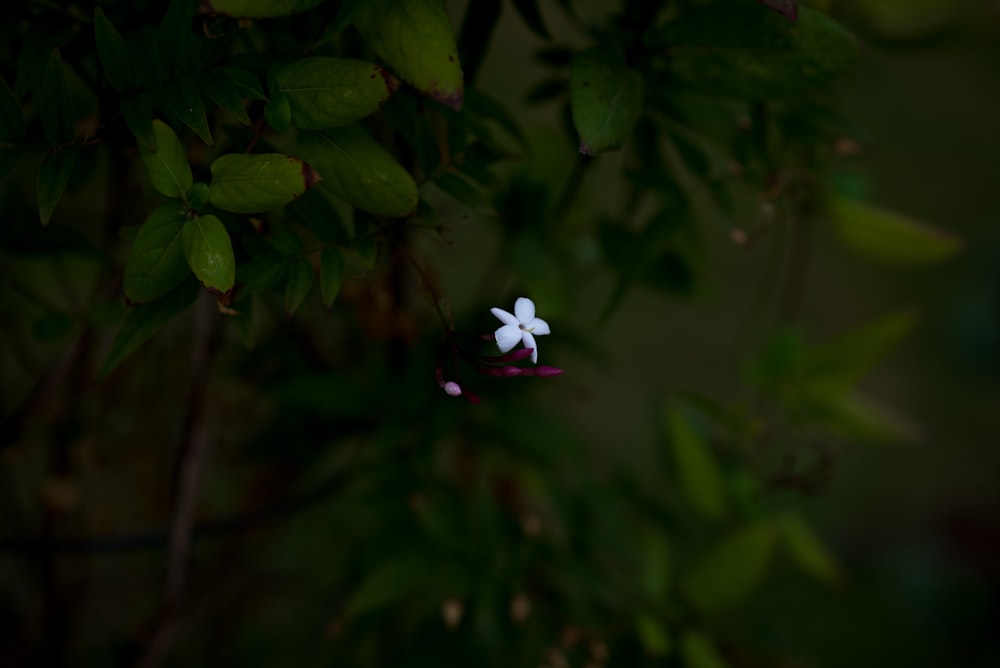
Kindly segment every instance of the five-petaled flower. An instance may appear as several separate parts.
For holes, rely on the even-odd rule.
[[[549,325],[543,320],[535,317],[535,306],[531,298],[521,297],[516,300],[513,314],[499,308],[492,308],[490,312],[504,324],[495,331],[495,340],[501,352],[506,353],[515,347],[518,342],[523,342],[524,346],[532,350],[531,355],[532,362],[537,364],[538,352],[535,336],[550,334]]]

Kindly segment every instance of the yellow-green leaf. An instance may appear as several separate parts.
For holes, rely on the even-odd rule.
[[[318,181],[320,177],[310,165],[297,158],[281,154],[229,154],[219,157],[211,166],[212,180],[210,184],[209,201],[218,208],[235,213],[252,213],[272,210],[286,205]]]
[[[949,231],[889,210],[843,198],[834,198],[829,205],[829,212],[844,242],[857,252],[873,259],[897,265],[921,265],[944,261],[955,256],[963,247],[963,240]]]
[[[728,665],[718,652],[710,638],[700,631],[690,630],[684,633],[680,640],[680,646],[685,668],[728,668]]]
[[[778,521],[782,542],[792,560],[805,574],[831,585],[836,585],[843,581],[842,570],[834,557],[818,535],[797,515],[785,514]]]
[[[674,456],[679,482],[682,490],[694,508],[708,519],[720,519],[726,514],[726,493],[722,476],[708,444],[696,430],[681,410],[675,406],[671,406],[666,409],[666,423],[667,433]]]
[[[289,15],[305,11],[321,3],[324,0],[211,0],[211,7],[215,12],[243,18],[266,18]]]

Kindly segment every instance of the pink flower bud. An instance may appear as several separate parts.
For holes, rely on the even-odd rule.
[[[461,386],[457,383],[452,381],[447,381],[443,386],[444,392],[450,396],[456,397],[462,395],[462,390]]]
[[[561,375],[564,371],[558,368],[550,366],[541,365],[541,366],[521,368],[521,375],[525,376],[546,377]]]
[[[514,362],[529,358],[532,354],[534,348],[520,348],[503,355],[492,357],[487,357],[486,359],[491,362],[497,363],[510,362]]]

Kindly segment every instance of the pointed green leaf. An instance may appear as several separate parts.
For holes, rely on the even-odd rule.
[[[42,224],[47,225],[51,218],[54,209],[66,188],[73,171],[76,159],[76,150],[72,147],[65,147],[48,154],[44,157],[39,169],[37,181],[37,192],[39,213]]]
[[[238,271],[238,294],[240,299],[246,296],[255,294],[272,287],[286,275],[290,264],[289,259],[276,253],[271,253],[266,255],[258,256],[245,263],[241,264]]]
[[[353,123],[373,113],[393,94],[399,84],[393,75],[380,66],[363,61],[345,58],[311,57],[293,62],[277,70],[274,75],[276,86],[274,92],[280,92],[287,96],[291,112],[291,125],[301,129],[322,129],[338,127]]]
[[[714,92],[745,99],[767,99],[798,95],[809,88],[829,82],[846,68],[858,55],[859,47],[853,36],[837,22],[817,11],[802,6],[795,22],[751,0],[735,0],[731,2],[704,4],[684,13],[679,20],[671,23],[665,42],[670,50],[670,63],[673,76],[687,84]]]
[[[434,182],[439,188],[458,201],[467,206],[474,209],[490,208],[490,196],[465,179],[453,173],[445,172],[434,178]]]
[[[700,631],[689,630],[682,635],[680,641],[680,649],[685,668],[730,668],[726,662],[717,651],[710,638]]]
[[[222,108],[234,115],[240,122],[250,126],[251,122],[243,103],[243,97],[240,90],[233,84],[222,68],[214,68],[203,73],[200,81],[202,89],[208,97]]]
[[[903,311],[885,316],[830,342],[815,346],[808,350],[801,362],[799,381],[813,392],[826,390],[833,394],[844,392],[855,383],[913,328],[917,321],[917,315],[911,311]]]
[[[782,542],[794,562],[805,574],[831,585],[836,585],[842,582],[843,578],[842,570],[828,548],[809,526],[798,515],[786,514],[780,518],[778,525]]]
[[[162,121],[157,120],[153,122],[153,150],[140,146],[140,159],[154,189],[167,197],[182,198],[192,185],[193,179],[190,167],[183,146],[174,131]]]
[[[121,98],[120,107],[123,115],[130,130],[136,138],[140,148],[150,149],[155,146],[155,137],[153,129],[152,102],[148,93],[137,93],[139,94]]]
[[[21,107],[13,93],[7,86],[5,81],[0,76],[0,180],[12,171],[17,163],[21,146],[24,139],[25,127]]]
[[[651,656],[665,656],[670,653],[672,646],[671,637],[667,628],[660,620],[648,614],[641,614],[635,618],[636,630],[646,653]]]
[[[75,136],[75,116],[72,98],[63,64],[58,50],[54,50],[50,55],[46,69],[43,83],[40,110],[43,133],[50,144],[63,144],[72,141]]]
[[[159,93],[167,108],[178,119],[197,134],[207,144],[212,145],[213,141],[206,114],[205,108],[195,79],[188,75],[179,75],[163,83]]]
[[[198,182],[193,184],[187,193],[185,197],[188,207],[195,211],[199,211],[208,203],[210,194],[210,189],[207,183]]]
[[[325,243],[339,243],[345,241],[347,236],[341,217],[330,198],[326,194],[326,187],[322,183],[317,187],[312,189],[289,205],[286,211],[313,232],[319,241]]]
[[[417,208],[418,196],[416,185],[409,173],[398,164],[387,151],[357,125],[323,131],[309,131],[300,133],[298,140],[298,151],[321,174],[328,189],[339,198],[356,207],[378,215],[401,217],[413,212]]]
[[[539,37],[545,40],[551,39],[539,9],[537,0],[513,0],[513,4],[517,12],[526,25]]]
[[[355,24],[365,40],[395,73],[422,92],[456,110],[461,107],[464,95],[463,79],[453,32],[442,0],[370,0],[359,12],[355,19]]]
[[[196,36],[193,30],[193,24],[196,8],[196,0],[171,0],[166,13],[157,33],[155,44],[155,53],[157,62],[168,73],[174,73],[184,69],[194,62],[197,52]]]
[[[242,18],[268,18],[289,15],[305,11],[321,3],[324,0],[211,0],[211,7],[216,12]]]
[[[310,165],[297,158],[280,154],[230,154],[219,157],[211,166],[212,177],[209,199],[214,206],[235,213],[252,213],[272,210],[286,205],[318,181],[319,177]]]
[[[191,280],[184,283],[162,298],[150,303],[132,307],[126,316],[124,322],[113,343],[110,351],[98,375],[98,380],[103,380],[130,354],[177,314],[189,307],[200,293],[196,281]]]
[[[627,66],[621,53],[613,49],[602,47],[595,47],[574,55],[571,65],[570,76],[571,109],[575,126],[579,135],[579,149],[581,153],[591,155],[622,146],[629,136],[642,108],[644,84],[640,74]]]
[[[346,614],[355,617],[378,609],[418,589],[426,589],[428,584],[428,574],[435,571],[426,560],[415,555],[397,554],[370,571],[364,578],[347,604]]]
[[[343,281],[345,272],[345,259],[342,252],[334,247],[322,251],[320,258],[320,283],[321,295],[324,306],[330,308],[335,300]]]
[[[96,7],[94,14],[94,23],[95,37],[98,53],[106,76],[113,87],[119,92],[125,92],[133,86],[134,78],[130,54],[124,41],[112,22],[108,19],[101,7]]]
[[[182,234],[185,254],[188,265],[203,285],[215,294],[226,295],[232,288],[235,281],[235,260],[230,238],[226,228],[217,217],[210,215],[197,217],[185,223]]]
[[[182,231],[187,219],[185,212],[178,202],[171,201],[154,210],[142,225],[129,252],[124,271],[124,290],[129,302],[140,303],[156,300],[174,289],[191,273],[185,257]]]
[[[736,530],[727,536],[698,561],[684,579],[683,590],[693,605],[704,614],[715,614],[735,608],[746,600],[760,585],[772,560],[776,541],[776,533],[771,523],[759,522]]]
[[[264,100],[265,96],[260,82],[256,75],[249,71],[238,67],[222,67],[220,69],[229,82],[239,94],[241,98],[247,99]]]
[[[292,121],[292,109],[290,99],[285,93],[278,92],[271,95],[266,102],[264,109],[264,117],[269,126],[280,132],[287,130],[291,127]]]
[[[285,304],[286,310],[291,316],[297,311],[311,290],[314,279],[314,271],[310,262],[304,258],[298,258],[289,265],[285,295]]]
[[[709,446],[678,407],[671,406],[666,409],[666,426],[677,469],[677,474],[681,488],[692,505],[705,517],[711,519],[721,519],[726,513],[726,494],[722,476],[710,450]]]
[[[835,198],[830,202],[829,211],[838,231],[846,244],[859,253],[876,260],[896,265],[920,265],[936,263],[952,258],[964,247],[962,239],[946,230],[879,207],[842,198]]]

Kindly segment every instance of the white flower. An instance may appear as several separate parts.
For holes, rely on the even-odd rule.
[[[537,364],[538,350],[534,336],[550,334],[549,325],[543,320],[535,317],[535,306],[532,300],[528,298],[522,297],[516,300],[513,314],[498,308],[492,308],[491,313],[505,324],[495,331],[495,339],[502,354],[506,353],[515,347],[518,342],[522,342],[526,348],[532,349],[531,358],[533,363]]]

